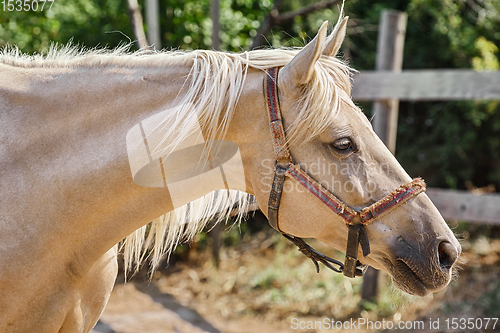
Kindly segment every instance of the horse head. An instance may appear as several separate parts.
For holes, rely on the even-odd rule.
[[[441,290],[450,282],[454,265],[461,251],[460,244],[434,205],[423,191],[426,187],[421,180],[413,181],[375,133],[369,120],[351,100],[349,67],[336,57],[345,36],[347,18],[340,19],[331,35],[326,37],[326,23],[321,27],[316,37],[296,54],[286,66],[267,73],[271,88],[265,85],[268,108],[279,107],[276,120],[271,116],[271,130],[273,134],[274,156],[270,144],[258,156],[261,163],[258,177],[253,177],[252,190],[264,212],[269,197],[276,202],[276,185],[281,182],[278,201],[279,210],[269,203],[268,218],[275,214],[277,230],[296,238],[315,238],[345,253],[348,242],[350,225],[362,225],[362,232],[355,236],[369,243],[369,250],[355,244],[353,256],[363,263],[388,272],[396,287],[408,293],[421,296]],[[272,96],[274,87],[277,96]]]

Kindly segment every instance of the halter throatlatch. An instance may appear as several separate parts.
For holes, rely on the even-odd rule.
[[[264,92],[268,106],[275,161],[275,171],[268,204],[268,219],[271,226],[296,245],[300,251],[313,261],[319,273],[318,261],[336,272],[341,272],[347,277],[364,276],[367,266],[362,264],[357,260],[358,248],[361,244],[363,256],[367,256],[370,252],[369,241],[364,226],[388,213],[409,199],[426,190],[424,180],[418,178],[400,187],[380,200],[361,210],[357,211],[349,207],[305,172],[299,165],[294,162],[286,144],[285,132],[282,121],[278,97],[277,79],[279,67],[267,69],[267,74],[264,79]],[[299,183],[335,213],[343,218],[348,227],[348,234],[345,264],[329,257],[315,250],[300,238],[285,233],[279,228],[278,213],[285,180],[287,177]]]

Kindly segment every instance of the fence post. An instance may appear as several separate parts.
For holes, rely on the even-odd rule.
[[[407,19],[407,15],[402,12],[390,10],[383,10],[381,14],[381,20],[379,26],[377,46],[376,67],[376,71],[389,71],[400,72],[402,67],[404,43]],[[388,100],[375,100],[373,107],[373,111],[374,119],[373,124],[374,130],[394,155],[395,151],[399,102],[398,98]],[[370,266],[363,280],[362,291],[362,299],[369,300],[377,296],[378,271]]]
[[[148,49],[149,47],[143,27],[143,20],[141,12],[137,0],[128,0],[129,15],[132,29],[134,33],[135,39],[136,44],[138,49]]]
[[[219,35],[220,29],[220,5],[219,0],[211,0],[211,15],[213,27],[212,25],[212,49],[215,50],[220,50],[220,39]]]
[[[153,48],[158,50],[161,49],[161,37],[159,19],[159,5],[158,0],[146,0],[145,6],[146,12],[147,34],[148,41],[153,45]]]
[[[212,50],[220,51],[220,39],[219,35],[220,29],[220,4],[219,0],[211,0],[211,17],[213,26],[212,27]],[[212,254],[214,258],[216,268],[219,269],[220,257],[220,249],[222,245],[223,240],[221,235],[224,221],[216,224],[211,230],[210,235],[213,241],[212,246]]]

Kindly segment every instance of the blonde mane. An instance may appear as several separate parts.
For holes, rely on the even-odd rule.
[[[183,106],[172,116],[173,122],[167,121],[172,129],[164,136],[171,146],[178,145],[192,132],[192,128],[183,128],[183,124],[192,124],[196,118],[208,136],[222,139],[225,134],[243,87],[248,67],[263,70],[272,67],[283,67],[297,54],[298,50],[277,49],[253,51],[240,54],[233,54],[202,50],[179,54],[183,58],[188,57],[193,63],[189,77],[190,83],[188,92],[178,103]],[[127,268],[135,265],[136,269],[144,258],[144,249],[151,247],[151,264],[152,270],[157,266],[162,256],[170,254],[179,241],[188,241],[212,219],[215,224],[227,220],[231,212],[237,212],[239,222],[247,211],[247,206],[254,200],[250,195],[238,195],[233,191],[216,191],[184,207],[179,208],[152,222],[151,227],[145,226],[126,238],[124,255]],[[351,82],[351,69],[343,62],[333,57],[321,57],[316,66],[312,81],[306,86],[298,107],[300,120],[287,128],[291,144],[295,144],[299,138],[307,141],[324,131],[333,121],[342,104],[346,103],[354,107],[350,98]],[[193,213],[198,215],[193,221],[185,223]],[[145,236],[148,228],[149,235]]]
[[[169,124],[164,140],[171,146],[176,146],[192,133],[192,119],[196,119],[209,138],[224,138],[243,87],[248,68],[263,70],[272,67],[282,67],[289,63],[299,50],[295,49],[276,49],[251,51],[237,54],[202,50],[188,52],[176,51],[140,51],[133,53],[128,52],[128,45],[112,50],[83,50],[70,46],[59,47],[54,46],[44,55],[22,55],[17,48],[5,48],[0,53],[0,63],[18,67],[105,66],[135,67],[174,66],[178,64],[191,64],[191,70],[186,82],[189,86],[187,94],[179,98],[179,107],[162,125]],[[249,205],[254,202],[252,196],[241,192],[229,190],[216,191],[164,215],[132,233],[122,242],[125,264],[125,271],[138,270],[142,262],[149,256],[151,257],[151,270],[155,269],[164,255],[169,256],[179,242],[188,242],[211,221],[215,224],[228,220],[230,215],[237,215],[237,222],[247,213]],[[316,64],[311,81],[304,87],[302,97],[298,102],[298,120],[286,129],[290,144],[296,144],[299,138],[304,141],[309,140],[321,133],[332,123],[342,104],[346,103],[355,108],[350,98],[352,69],[344,62],[334,57],[322,56]]]

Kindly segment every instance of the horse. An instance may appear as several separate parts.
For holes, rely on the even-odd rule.
[[[223,221],[233,211],[243,215],[252,196],[275,228],[292,241],[313,261],[331,264],[331,259],[309,248],[301,238],[316,238],[329,246],[347,252],[346,264],[336,268],[349,276],[362,275],[366,264],[389,273],[396,288],[420,297],[447,287],[456,261],[461,252],[460,244],[424,191],[426,186],[421,179],[412,180],[377,136],[367,118],[350,98],[352,69],[337,56],[345,36],[347,17],[341,17],[329,35],[326,21],[315,36],[304,48],[258,50],[235,54],[202,50],[190,51],[128,52],[122,49],[83,51],[70,46],[51,48],[47,54],[28,56],[13,48],[3,50],[0,59],[0,289],[0,332],[90,332],[101,315],[117,277],[117,246],[122,240],[128,270],[146,259],[145,248],[151,248],[154,267],[161,256],[170,252],[181,239],[190,239],[214,213]]]

